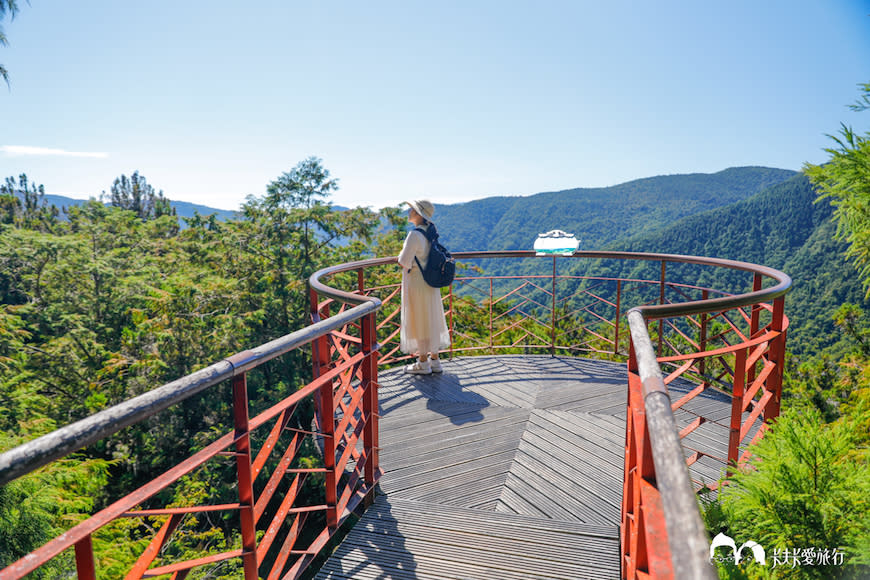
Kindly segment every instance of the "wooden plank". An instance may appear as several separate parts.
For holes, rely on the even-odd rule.
[[[574,413],[558,411],[535,411],[545,415],[540,420],[537,415],[532,423],[536,428],[545,430],[562,439],[572,442],[572,451],[576,451],[578,457],[586,457],[590,454],[597,458],[596,463],[603,463],[600,468],[610,473],[615,469],[621,483],[624,460],[623,446],[625,425],[621,426],[623,432],[618,432],[609,422],[601,421],[599,416],[587,413]]]
[[[490,512],[443,507],[423,502],[412,502],[383,497],[377,499],[319,574],[317,578],[481,578],[542,578],[616,578],[618,574],[618,541],[615,527],[604,530],[568,526],[562,529],[554,528],[551,522],[539,527],[537,520]]]
[[[626,370],[623,364],[567,357],[513,355],[457,358],[444,361],[444,374],[419,377],[406,375],[400,367],[381,371],[379,379],[381,467],[385,470],[380,487],[387,495],[378,497],[320,572],[319,578],[523,579],[534,578],[616,578],[620,574],[618,530],[624,456]],[[688,424],[699,412],[711,417],[730,417],[730,398],[711,390],[703,393],[676,413],[678,424]],[[728,428],[709,421],[686,438],[686,446],[724,456]],[[723,465],[703,456],[689,469],[695,481],[716,482]],[[672,386],[672,398],[692,387],[688,382],[677,380]]]
[[[589,525],[574,521],[530,520],[522,516],[510,516],[503,514],[443,506],[429,502],[424,502],[386,497],[383,502],[389,503],[389,512],[398,518],[403,514],[417,514],[423,516],[425,520],[433,525],[449,527],[454,521],[464,521],[463,525],[480,525],[504,535],[516,534],[517,529],[532,526],[541,531],[561,534],[566,533],[584,536],[593,536],[611,539],[618,538],[618,529],[612,526],[599,526]],[[546,543],[550,540],[540,539],[540,543]],[[536,541],[533,537],[526,541]]]
[[[573,496],[556,487],[546,485],[546,480],[540,474],[520,463],[515,463],[507,479],[498,511],[507,511],[553,519],[572,520],[599,525],[606,525],[619,519],[619,510],[613,513],[612,506],[604,506],[593,493],[578,485]]]
[[[593,462],[583,463],[562,463],[562,454],[549,449],[544,449],[534,446],[536,442],[526,437],[515,458],[514,463],[524,466],[546,481],[545,488],[557,488],[569,496],[578,494],[578,488],[590,493],[598,500],[606,501],[616,507],[620,506],[622,478],[598,470]],[[539,439],[537,443],[547,444]],[[596,500],[595,505],[600,505]]]
[[[406,497],[424,497],[428,493],[442,495],[445,489],[455,495],[461,495],[464,491],[457,486],[465,484],[472,485],[477,482],[491,478],[504,478],[509,470],[516,451],[512,449],[496,455],[484,457],[477,460],[464,462],[435,471],[394,478],[388,471],[382,479],[381,485],[387,493],[398,493]]]

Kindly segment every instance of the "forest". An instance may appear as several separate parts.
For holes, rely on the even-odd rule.
[[[305,326],[310,321],[306,280],[318,268],[368,257],[397,255],[404,238],[405,220],[399,208],[338,210],[329,202],[338,185],[318,158],[305,159],[267,185],[262,196],[249,196],[235,220],[197,214],[180,222],[166,198],[137,173],[116,178],[106,199],[63,209],[47,203],[44,188],[25,175],[7,177],[0,196],[0,452],[246,349]],[[866,203],[870,196],[870,141],[844,128],[824,166],[807,166],[802,173],[756,168],[731,169],[706,180],[698,176],[664,182],[659,177],[626,185],[621,204],[633,225],[614,238],[614,210],[605,191],[584,205],[573,194],[553,193],[533,201],[499,198],[454,207],[445,206],[441,226],[452,249],[494,249],[522,243],[529,231],[551,229],[539,216],[568,215],[599,243],[611,249],[680,253],[741,259],[782,269],[798,280],[787,304],[793,327],[783,415],[758,447],[753,468],[738,473],[719,496],[701,498],[709,531],[738,530],[770,546],[795,544],[842,549],[846,556],[844,566],[776,571],[776,577],[860,577],[870,564],[870,475],[867,468],[870,421],[870,330],[864,310],[870,281]],[[213,434],[227,430],[227,389],[221,386],[145,422],[0,488],[0,566],[10,563],[203,446]],[[269,366],[250,383],[252,407],[262,409],[284,398],[309,379],[310,362],[298,351]],[[106,527],[93,546],[102,571],[112,579],[135,560],[149,531],[126,521]],[[239,543],[228,521],[207,518],[191,522],[177,541],[178,555],[231,548]],[[217,503],[235,493],[217,467],[185,479],[165,503],[210,495]],[[721,577],[765,577],[766,570],[720,566]],[[228,563],[207,572],[207,577],[236,578],[241,570]],[[36,576],[54,578],[71,565],[61,557]],[[544,202],[576,208],[570,216],[554,206],[547,211]],[[664,191],[669,196],[658,211],[650,210]],[[513,216],[534,215],[521,229]],[[710,195],[710,186],[730,195]],[[679,201],[695,197],[697,205]]]
[[[0,191],[0,305],[0,449],[7,449],[239,352],[306,326],[310,320],[306,280],[317,268],[380,254],[397,254],[404,237],[400,228],[383,229],[381,219],[399,225],[398,209],[375,214],[365,209],[335,211],[327,201],[336,184],[319,160],[311,157],[270,183],[262,196],[248,198],[237,221],[220,222],[213,216],[193,216],[181,229],[165,198],[138,175],[116,179],[107,204],[96,201],[62,211],[44,202],[44,190],[24,176],[8,179]],[[75,455],[0,488],[0,565],[7,565],[100,508],[172,466],[216,434],[230,430],[227,388],[213,389]],[[266,368],[267,375],[249,384],[253,413],[279,401],[310,379],[310,363],[295,352]],[[96,557],[107,578],[115,578],[134,561],[146,531],[121,522],[94,540]],[[214,499],[234,494],[233,480],[217,470],[206,470],[174,491],[180,501],[210,493]],[[228,521],[203,522],[178,543],[199,550],[234,542]],[[61,558],[41,574],[50,578],[71,564]],[[233,569],[218,572],[232,578]]]

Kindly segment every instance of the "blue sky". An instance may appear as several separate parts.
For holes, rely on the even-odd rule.
[[[864,132],[870,124],[870,113],[853,113],[846,108],[859,97],[858,83],[870,82],[870,0],[596,1],[288,1],[160,0],[144,2],[117,0],[19,0],[19,15],[2,23],[10,45],[0,48],[0,61],[9,71],[11,88],[0,85],[0,177],[25,173],[51,193],[86,198],[108,190],[117,176],[138,171],[170,198],[235,210],[248,194],[263,195],[267,184],[308,156],[317,156],[340,182],[333,203],[384,207],[414,196],[448,204],[496,195],[522,195],[578,187],[606,186],[653,175],[715,171],[750,164],[799,170],[804,162],[824,162],[829,139],[843,121]]]

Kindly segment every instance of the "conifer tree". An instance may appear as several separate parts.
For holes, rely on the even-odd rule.
[[[140,176],[139,172],[135,171],[130,178],[123,174],[114,180],[109,197],[109,201],[111,205],[132,211],[140,218],[147,221],[165,215],[176,215],[175,209],[171,207],[170,200],[164,197],[162,189],[156,193],[153,187],[149,184],[144,176]]]
[[[820,199],[830,198],[835,208],[835,215],[838,221],[837,237],[849,243],[847,255],[854,259],[861,279],[870,298],[870,132],[860,135],[843,122],[839,136],[830,136],[837,146],[825,149],[832,156],[827,163],[820,165],[805,164],[804,169],[810,179],[821,191]],[[870,109],[870,83],[861,84],[862,95],[857,102],[850,107],[853,111],[864,111]]]
[[[13,19],[18,10],[16,0],[0,0],[0,21],[2,21],[7,13],[8,13]],[[8,83],[8,70],[0,63],[0,78],[1,78]],[[8,44],[7,39],[1,26],[0,28],[0,46],[4,46]]]

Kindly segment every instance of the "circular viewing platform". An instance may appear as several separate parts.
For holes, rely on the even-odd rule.
[[[232,382],[232,429],[134,491],[4,569],[5,577],[21,578],[73,546],[79,573],[94,577],[92,535],[118,518],[171,515],[136,562],[130,577],[176,573],[222,561],[241,559],[246,578],[300,577],[317,556],[331,549],[343,522],[370,505],[319,573],[322,578],[573,578],[715,577],[694,490],[719,483],[725,469],[740,465],[780,409],[787,323],[783,303],[792,281],[785,273],[752,264],[703,257],[617,252],[576,252],[570,257],[536,257],[532,251],[455,253],[465,269],[442,294],[452,340],[441,375],[406,375],[401,365],[412,358],[399,349],[401,280],[395,257],[376,258],[324,268],[310,277],[311,324],[168,383],[0,455],[0,480],[8,482],[224,382]],[[204,511],[236,512],[242,549],[188,560],[154,562],[184,516]],[[239,502],[163,508],[160,494],[210,460],[235,457]],[[310,347],[313,378],[284,399],[251,417],[247,374],[274,359]],[[515,261],[522,275],[487,275],[485,266],[498,258]],[[709,272],[724,272],[724,288],[710,288]],[[320,449],[319,459],[305,455],[305,449]]]
[[[598,579],[619,577],[619,529],[624,464],[627,369],[624,364],[583,358],[509,355],[445,359],[443,374],[409,375],[400,366],[379,373],[381,467],[380,494],[321,571],[318,578],[583,578]],[[702,415],[708,420],[682,441],[687,454],[697,451],[706,454],[689,468],[696,485],[717,482],[723,465],[707,456],[726,456],[731,398],[710,388],[675,413],[679,428],[683,428]],[[694,385],[676,381],[669,386],[673,396],[680,397]]]

